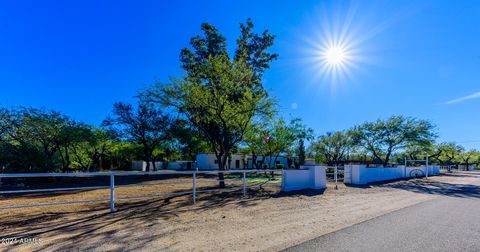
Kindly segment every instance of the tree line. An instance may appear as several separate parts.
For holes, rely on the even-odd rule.
[[[27,107],[13,108],[0,108],[0,167],[2,172],[70,172],[75,171],[92,172],[100,170],[112,169],[126,170],[130,169],[132,160],[165,161],[170,161],[182,159],[192,160],[197,152],[209,151],[199,136],[184,126],[185,122],[180,119],[173,118],[150,106],[142,104],[135,107],[129,104],[121,103],[114,103],[112,114],[98,127],[77,121],[57,111]]]
[[[342,164],[346,162],[358,162],[379,164],[385,166],[393,164],[403,164],[405,159],[412,160],[424,160],[428,155],[430,163],[435,163],[444,166],[452,166],[465,165],[467,168],[472,165],[480,165],[480,152],[476,150],[466,150],[462,146],[452,142],[448,142],[436,143],[437,134],[435,132],[435,127],[431,122],[410,117],[398,116],[393,116],[385,120],[378,120],[374,122],[368,122],[344,131],[329,132],[317,138],[312,144],[309,149],[318,162],[334,165]]]
[[[354,159],[387,165],[406,156],[417,158],[427,153],[435,160],[442,164],[461,162],[478,162],[478,152],[464,152],[462,148],[454,144],[435,144],[436,134],[434,125],[428,121],[402,116],[394,116],[385,120],[364,123],[349,130],[329,133],[316,138],[313,131],[298,118],[288,120],[281,118],[277,101],[270,95],[263,85],[263,75],[278,55],[269,51],[276,37],[267,30],[256,34],[253,22],[249,19],[240,25],[240,33],[232,50],[227,49],[227,39],[213,25],[206,23],[201,25],[202,34],[191,38],[189,46],[181,50],[179,59],[182,72],[181,77],[171,77],[168,83],[155,83],[136,95],[137,102],[133,104],[118,102],[114,104],[111,114],[98,127],[76,121],[60,112],[34,108],[0,108],[0,166],[4,172],[96,171],[100,169],[129,169],[132,160],[147,160],[147,170],[156,170],[155,161],[193,160],[198,152],[212,152],[217,156],[219,170],[227,169],[228,159],[232,153],[239,152],[251,153],[253,157],[266,156],[275,161],[281,154],[295,157],[295,166],[303,164],[308,156],[328,164],[335,164]],[[263,162],[252,162],[259,168],[266,167]]]

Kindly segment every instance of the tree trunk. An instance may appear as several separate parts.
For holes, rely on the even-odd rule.
[[[157,171],[157,168],[155,162],[155,158],[153,158],[152,161],[153,171]]]
[[[103,159],[101,155],[100,155],[98,159],[98,168],[101,170],[103,167]]]
[[[388,163],[390,159],[391,153],[391,151],[389,150],[386,155],[383,165],[385,167],[387,167]]]
[[[223,152],[222,150],[222,152],[216,155],[218,162],[219,170],[226,170],[226,161],[228,156],[227,152]],[[220,188],[224,188],[225,186],[225,177],[223,172],[219,172],[218,176],[219,178],[219,186]]]
[[[65,151],[65,168],[67,171],[69,167],[71,162],[70,161],[70,157],[69,155],[67,146],[64,147]]]
[[[146,168],[146,172],[149,172],[150,170],[150,159],[148,156],[145,158],[146,164],[147,162]]]

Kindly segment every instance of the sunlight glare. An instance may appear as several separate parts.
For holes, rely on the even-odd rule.
[[[336,46],[333,46],[326,49],[324,56],[328,64],[336,66],[335,65],[343,64],[346,59],[346,53],[344,48]]]

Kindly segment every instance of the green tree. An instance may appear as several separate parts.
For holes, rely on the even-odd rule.
[[[110,164],[111,169],[117,168],[118,169],[130,169],[133,160],[137,160],[143,158],[144,154],[142,145],[135,143],[123,141],[113,141],[109,147],[108,153],[109,157],[108,163]]]
[[[462,152],[464,151],[463,147],[454,143],[441,143],[435,147],[435,154],[430,156],[430,158],[436,161],[441,165],[454,165],[458,164],[458,161]]]
[[[252,166],[257,169],[263,167],[264,158],[258,160],[258,155],[262,156],[268,154],[267,146],[265,142],[269,133],[269,129],[268,129],[270,121],[266,122],[262,121],[253,125],[246,133],[243,141],[246,147],[246,149],[252,156]]]
[[[298,151],[298,157],[299,165],[304,165],[305,163],[306,157],[306,153],[305,149],[304,140],[302,139],[299,140]]]
[[[480,153],[476,150],[472,149],[474,150],[466,151],[460,154],[459,159],[460,159],[462,164],[465,165],[466,165],[467,171],[470,167],[470,166],[477,163],[480,157]]]
[[[180,158],[184,160],[195,160],[197,154],[204,152],[211,152],[210,147],[208,143],[203,139],[201,134],[197,130],[197,129],[189,125],[188,121],[178,118],[176,121],[173,133],[173,136],[175,139],[176,146],[172,147],[175,149],[180,151]]]
[[[10,132],[12,123],[11,122],[11,117],[10,112],[9,110],[4,108],[0,108],[0,172],[3,172],[4,168],[6,165],[8,161],[7,154],[9,152],[10,146],[8,142],[8,136]]]
[[[305,125],[300,118],[293,118],[290,123],[290,127],[294,135],[295,140],[291,146],[290,151],[291,155],[296,155],[298,158],[298,164],[295,166],[304,165],[305,163],[306,156],[305,145],[305,141],[311,141],[314,137],[314,131],[310,128]]]
[[[72,120],[59,112],[44,109],[26,108],[19,108],[7,111],[7,115],[2,118],[0,124],[5,125],[7,129],[3,135],[1,159],[3,164],[9,171],[24,172],[48,172],[61,170],[62,166],[61,158],[59,150],[64,147],[60,143],[63,136],[62,129]]]
[[[127,140],[141,145],[143,149],[143,158],[147,163],[146,171],[150,171],[150,163],[153,163],[153,170],[156,170],[154,157],[153,153],[158,146],[163,142],[171,140],[171,137],[174,120],[168,115],[164,114],[162,110],[155,108],[152,104],[141,102],[136,109],[130,104],[118,102],[114,104],[113,112],[113,116],[108,118],[104,121],[104,125],[112,128],[119,135],[124,136],[126,141]]]
[[[11,127],[11,122],[10,117],[11,119],[10,112],[10,111],[4,108],[0,108],[0,143],[2,143],[6,138]]]
[[[108,159],[115,140],[111,132],[109,132],[103,129],[90,126],[86,126],[82,131],[76,133],[79,136],[78,141],[73,142],[70,146],[69,151],[72,157],[72,168],[79,168],[85,172],[93,172],[103,168],[104,162]]]
[[[93,133],[91,127],[85,124],[81,123],[69,119],[64,121],[60,127],[58,132],[59,136],[55,141],[56,147],[60,157],[62,164],[62,169],[64,173],[71,167],[72,161],[72,155],[75,155],[76,160],[78,161],[78,152],[82,151],[83,148],[88,148],[93,142]],[[79,164],[84,164],[80,162]]]
[[[435,149],[433,143],[429,142],[424,142],[422,143],[414,143],[408,146],[404,154],[409,159],[413,160],[417,160],[424,159],[426,155],[429,155],[429,158],[432,158],[432,156],[435,156]]]
[[[404,150],[410,146],[415,145],[422,145],[432,143],[436,137],[436,133],[434,131],[435,127],[431,122],[410,117],[397,116],[393,116],[385,120],[378,120],[375,122],[367,122],[353,129],[355,142],[372,155],[374,160],[381,163],[385,166],[387,166],[393,154],[399,151]]]
[[[41,172],[46,172],[54,170],[60,166],[61,162],[59,158],[58,151],[59,145],[57,144],[60,140],[61,136],[61,130],[68,118],[60,113],[55,111],[50,111],[42,109],[27,108],[23,108],[15,112],[15,118],[13,122],[13,128],[11,137],[14,142],[17,157],[23,156],[27,158],[22,165],[26,165],[30,171],[35,171],[31,169],[39,168]]]
[[[190,40],[191,49],[186,48],[181,51],[180,60],[185,71],[184,78],[174,79],[170,85],[156,85],[147,92],[149,99],[160,102],[165,106],[172,107],[183,116],[197,132],[201,133],[217,157],[219,169],[223,170],[227,168],[227,160],[232,151],[244,138],[246,133],[251,127],[254,120],[270,113],[273,102],[269,97],[261,82],[264,71],[269,67],[270,62],[276,58],[277,54],[272,54],[266,51],[273,43],[274,37],[266,31],[260,35],[253,33],[253,23],[249,20],[240,26],[242,34],[237,40],[237,48],[232,60],[227,52],[226,38],[220,34],[214,26],[205,23],[201,26],[204,36],[195,36]],[[223,179],[223,173],[219,173],[220,186],[224,186]]]
[[[275,168],[276,162],[279,156],[283,153],[287,153],[289,149],[295,143],[296,139],[296,134],[295,130],[292,126],[287,124],[283,119],[279,119],[274,121],[270,129],[268,129],[265,133],[264,143],[266,152],[264,154],[269,157],[269,168]]]
[[[305,157],[304,139],[309,139],[313,131],[302,124],[300,119],[296,118],[292,119],[288,124],[284,119],[278,118],[280,119],[271,119],[266,122],[262,122],[255,125],[251,129],[246,135],[244,142],[247,147],[251,151],[253,156],[261,155],[270,159],[269,168],[274,168],[278,157],[283,154],[294,153],[300,158],[299,154],[303,148],[303,157]],[[264,158],[260,161],[253,160],[253,163],[261,168],[263,164]]]
[[[348,158],[348,155],[354,147],[354,143],[353,134],[351,131],[339,131],[335,132],[328,132],[324,135],[320,136],[313,144],[312,142],[311,150],[317,154],[315,156],[317,161],[324,162],[330,165],[338,165],[342,161]]]

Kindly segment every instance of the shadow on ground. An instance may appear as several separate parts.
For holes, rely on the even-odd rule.
[[[108,250],[127,250],[141,249],[159,239],[169,235],[176,231],[181,234],[180,226],[172,226],[178,216],[184,213],[199,213],[228,206],[241,208],[256,205],[262,200],[269,198],[315,196],[323,194],[326,190],[305,190],[290,192],[282,192],[259,189],[250,189],[247,197],[242,197],[241,190],[228,192],[199,194],[197,198],[197,204],[192,204],[191,196],[179,196],[164,198],[148,198],[143,200],[129,201],[122,201],[117,204],[117,212],[113,213],[108,212],[108,203],[90,204],[89,209],[75,210],[60,212],[33,212],[23,216],[19,215],[0,219],[0,228],[1,238],[18,237],[30,237],[48,240],[49,237],[58,237],[52,244],[46,243],[31,247],[33,251],[48,251],[52,250],[73,251],[93,250],[109,241],[113,236],[115,240],[114,247]],[[381,183],[363,186],[353,186],[360,188],[379,187],[400,189],[419,193],[467,198],[480,198],[480,187],[475,185],[461,184],[455,184],[422,179],[412,179],[412,180]],[[138,232],[147,230],[153,226],[156,230],[155,234],[138,236]],[[16,245],[0,249],[4,251],[13,251],[24,245]],[[169,247],[157,247],[158,250],[173,250]],[[169,222],[160,222],[164,220],[170,220],[174,220]],[[194,218],[189,221],[201,221]],[[463,174],[458,174],[458,176],[470,176]],[[53,249],[48,245],[54,245]]]
[[[196,204],[192,204],[191,196],[174,196],[166,198],[150,198],[134,201],[122,201],[117,203],[115,213],[109,213],[108,203],[91,204],[88,209],[61,212],[33,213],[23,216],[16,216],[0,219],[0,228],[1,238],[24,237],[39,237],[46,240],[50,237],[65,237],[55,240],[55,250],[69,251],[74,250],[92,250],[106,242],[111,237],[115,236],[115,247],[121,250],[125,248],[132,249],[139,249],[161,237],[169,235],[172,227],[166,231],[162,230],[162,226],[157,224],[157,220],[168,220],[186,212],[192,213],[205,211],[224,207],[230,205],[236,207],[245,207],[256,205],[258,201],[270,198],[312,196],[323,194],[325,190],[305,190],[285,193],[258,188],[248,190],[248,196],[243,198],[241,190],[235,191],[198,194]],[[139,237],[134,235],[139,231],[154,225],[161,231],[150,235]],[[47,244],[39,244],[33,251],[51,250]],[[3,251],[12,251],[18,248],[17,246],[8,247]],[[120,230],[116,224],[128,220],[128,225],[122,224]],[[160,249],[169,250],[166,246]],[[90,241],[83,244],[82,241]],[[132,237],[136,238],[132,242]]]
[[[349,184],[348,187],[361,188],[369,188],[373,187],[392,188],[399,189],[419,193],[434,195],[439,195],[452,197],[469,198],[480,198],[480,186],[471,184],[457,184],[437,181],[430,179],[419,178],[417,179],[385,181],[373,183],[365,185],[355,185]],[[444,174],[441,176],[464,178],[466,177],[471,178],[480,178],[480,173],[476,172],[461,172],[457,173],[450,173]]]

